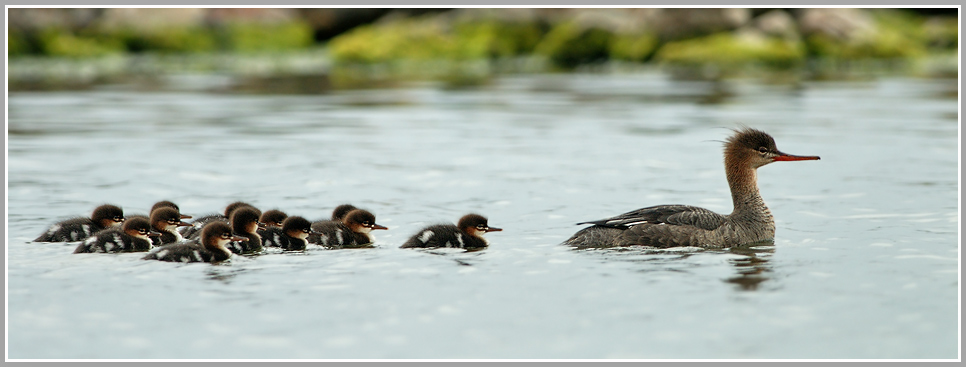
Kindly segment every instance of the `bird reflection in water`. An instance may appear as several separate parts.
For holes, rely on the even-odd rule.
[[[738,290],[745,291],[753,291],[758,289],[759,285],[769,279],[768,273],[772,272],[768,259],[775,250],[774,241],[765,240],[725,249],[708,249],[689,247],[663,249],[644,246],[634,246],[614,247],[603,249],[574,249],[574,251],[598,255],[603,261],[615,261],[646,264],[648,265],[634,270],[641,273],[666,272],[688,272],[687,268],[693,266],[701,266],[687,261],[691,257],[702,254],[735,254],[743,257],[729,259],[728,262],[734,266],[737,274],[724,280],[727,283],[738,285]]]
[[[730,248],[729,252],[734,254],[746,256],[742,258],[730,259],[729,262],[736,267],[738,275],[726,279],[726,282],[738,285],[739,289],[745,291],[753,291],[758,289],[759,284],[770,278],[766,275],[772,271],[768,258],[774,253],[775,249],[773,240],[767,240]]]

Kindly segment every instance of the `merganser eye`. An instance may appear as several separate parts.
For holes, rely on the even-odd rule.
[[[758,148],[758,151],[762,153],[767,153],[768,151],[769,150],[765,147],[763,146]]]
[[[476,228],[480,230],[484,230],[487,229],[487,226],[483,225],[478,225]]]
[[[139,229],[138,232],[143,235],[143,234],[147,234],[148,232],[147,230],[143,229]]]

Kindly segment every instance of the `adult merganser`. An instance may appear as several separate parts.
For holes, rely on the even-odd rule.
[[[305,250],[307,245],[307,239],[310,234],[316,233],[311,228],[311,222],[304,218],[299,216],[292,216],[285,219],[281,227],[270,227],[263,231],[259,231],[259,234],[262,238],[264,247],[279,247],[283,249],[292,251]]]
[[[502,229],[488,226],[488,219],[478,214],[467,214],[460,219],[457,225],[447,224],[432,225],[423,229],[403,244],[400,248],[432,248],[441,247],[450,248],[481,249],[488,246],[488,241],[482,236],[488,232],[502,231]]]
[[[121,228],[115,227],[102,230],[98,232],[78,245],[73,253],[105,253],[128,252],[141,252],[150,250],[152,244],[150,237],[161,236],[159,232],[152,231],[149,221],[142,218],[136,218],[125,221]]]
[[[94,210],[90,218],[80,217],[70,219],[59,222],[53,225],[45,232],[36,238],[33,242],[67,242],[83,240],[90,237],[95,233],[101,230],[121,224],[125,220],[123,211],[120,207],[113,205],[106,204],[98,207]]]
[[[388,228],[375,223],[375,217],[371,212],[361,209],[355,209],[346,214],[341,222],[325,221],[327,222],[316,222],[312,224],[311,229],[320,233],[317,244],[329,248],[362,248],[371,247],[374,240],[370,233],[373,230],[384,230]]]
[[[250,207],[256,210],[259,216],[261,215],[261,211],[246,202],[237,201],[226,206],[224,214],[212,214],[201,217],[192,222],[192,226],[178,228],[184,238],[194,239],[200,237],[200,230],[208,223],[215,221],[219,221],[227,223],[233,212],[238,209],[244,207]]]
[[[233,235],[231,227],[224,222],[216,221],[207,225],[202,229],[200,239],[158,247],[142,259],[147,260],[156,260],[174,262],[209,262],[213,263],[227,260],[233,254],[224,246],[230,241],[247,241],[248,238]]]
[[[727,180],[731,190],[734,208],[730,215],[722,215],[703,208],[684,205],[665,205],[648,207],[605,219],[577,224],[593,224],[593,226],[580,230],[563,244],[581,248],[641,245],[665,248],[669,247],[686,246],[711,248],[728,247],[774,239],[775,224],[771,213],[760,195],[757,185],[757,168],[776,161],[819,160],[819,156],[797,156],[784,153],[778,150],[773,138],[765,132],[748,128],[736,131],[724,144],[724,158]]]
[[[254,207],[240,207],[232,212],[229,222],[235,236],[248,238],[248,241],[233,241],[226,245],[229,250],[237,254],[248,254],[261,252],[263,250],[261,238],[256,231],[264,225],[258,221],[260,214]]]
[[[153,210],[150,219],[153,230],[159,232],[161,236],[151,237],[153,246],[159,246],[179,242],[183,240],[182,235],[177,230],[179,227],[190,226],[192,225],[181,220],[182,216],[179,211],[171,207],[161,207]]]

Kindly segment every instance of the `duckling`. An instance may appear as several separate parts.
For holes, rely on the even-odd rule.
[[[362,209],[356,209],[347,213],[341,222],[317,222],[312,224],[312,229],[320,234],[318,244],[325,247],[332,248],[358,248],[371,247],[374,240],[370,233],[373,230],[384,230],[388,228],[375,223],[375,217],[372,213]]]
[[[316,233],[311,228],[311,222],[304,218],[299,216],[293,216],[285,219],[281,227],[270,227],[263,231],[258,231],[263,240],[263,246],[268,247],[280,247],[285,250],[293,251],[306,249],[307,243],[306,238],[311,234]]]
[[[324,220],[320,220],[313,222],[313,228],[315,229],[338,225],[346,215],[351,211],[357,209],[355,206],[348,204],[343,204],[336,207],[333,211],[330,219]],[[310,243],[321,243],[319,231],[315,233],[310,235],[307,241]]]
[[[182,215],[175,209],[171,207],[161,207],[153,210],[150,218],[150,222],[155,231],[160,232],[160,236],[151,238],[154,246],[159,246],[179,242],[183,240],[182,235],[176,230],[180,227],[192,225],[181,220]]]
[[[147,260],[156,260],[172,262],[206,262],[215,263],[229,259],[232,253],[224,246],[232,241],[248,241],[248,238],[233,235],[231,226],[223,222],[216,221],[208,224],[202,229],[200,239],[185,242],[166,245],[157,248],[142,259]]]
[[[256,210],[259,216],[261,215],[261,211],[246,202],[237,201],[226,206],[224,213],[224,215],[218,214],[214,214],[203,216],[192,222],[192,226],[178,228],[184,238],[193,239],[200,237],[200,230],[208,223],[215,221],[219,221],[227,223],[233,212],[238,209],[244,207],[250,207]]]
[[[151,224],[146,220],[142,218],[136,218],[126,221],[121,228],[114,227],[102,230],[96,233],[78,245],[74,252],[75,254],[82,253],[105,253],[128,252],[141,252],[150,250],[152,246],[152,242],[150,237],[160,236],[160,233],[151,230]]]
[[[193,217],[186,215],[180,214],[180,210],[179,206],[174,203],[170,201],[164,200],[155,203],[150,209],[149,213],[152,213],[156,210],[163,207],[173,208],[175,210],[179,213],[180,219],[189,219]],[[128,219],[139,217],[150,220],[150,218],[148,215],[135,214],[126,216],[127,220]]]
[[[233,211],[229,222],[235,236],[248,238],[248,241],[232,241],[225,247],[234,253],[239,254],[248,254],[261,252],[263,250],[261,237],[257,233],[258,229],[263,227],[263,224],[258,221],[260,214],[254,207],[242,207]]]
[[[276,209],[272,209],[264,212],[260,217],[259,222],[263,223],[268,228],[277,227],[281,227],[284,220],[288,217],[286,213]]]
[[[59,222],[53,225],[45,232],[36,238],[33,242],[65,242],[80,241],[88,238],[97,232],[120,224],[125,220],[123,211],[120,207],[113,205],[106,204],[97,207],[93,212],[91,218],[79,217],[73,218]]]
[[[403,244],[400,248],[437,248],[435,247],[474,249],[481,249],[488,246],[488,241],[482,236],[488,232],[502,231],[502,229],[488,226],[488,219],[478,214],[467,214],[460,219],[457,225],[443,224],[429,226],[420,231]]]

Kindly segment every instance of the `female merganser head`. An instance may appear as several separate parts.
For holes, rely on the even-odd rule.
[[[319,233],[317,243],[322,246],[332,248],[352,248],[371,247],[374,240],[370,233],[373,230],[384,230],[388,228],[375,223],[375,216],[371,212],[361,209],[355,209],[347,213],[341,222],[331,221],[323,221],[312,223],[312,229]],[[310,236],[311,240],[316,236]]]
[[[725,142],[724,157],[725,169],[732,196],[734,209],[730,215],[721,215],[706,209],[683,205],[663,205],[644,208],[617,216],[600,220],[580,223],[594,225],[578,232],[563,243],[579,248],[639,245],[662,247],[691,246],[696,247],[728,247],[774,239],[775,226],[773,217],[760,195],[757,185],[757,168],[779,161],[819,160],[819,156],[797,156],[784,153],[778,150],[773,138],[760,130],[745,128],[737,131]]]
[[[457,225],[444,224],[429,226],[420,231],[401,246],[401,248],[433,248],[440,247],[451,248],[480,249],[488,246],[488,241],[482,236],[488,232],[502,231],[502,229],[488,226],[488,219],[478,214],[467,214],[460,218]]]
[[[267,227],[281,227],[284,220],[288,217],[287,214],[279,210],[274,209],[263,212],[260,217],[259,222],[263,223]]]
[[[235,241],[228,244],[227,248],[233,252],[239,254],[244,254],[260,252],[262,249],[262,241],[257,232],[260,228],[264,228],[264,225],[258,221],[261,214],[253,207],[240,207],[232,212],[229,222],[235,235],[247,238],[249,241]]]
[[[297,216],[293,216],[285,219],[282,226],[269,228],[260,233],[265,247],[279,247],[285,250],[293,250],[291,251],[305,250],[307,245],[307,238],[313,234],[319,234],[311,228],[312,223],[303,217]]]
[[[231,226],[224,222],[216,221],[206,225],[201,232],[200,239],[182,243],[169,244],[158,248],[142,259],[149,260],[157,260],[175,262],[219,262],[229,259],[232,253],[226,246],[233,241],[247,241],[248,238],[233,235]]]
[[[48,228],[48,230],[36,238],[33,242],[66,242],[83,240],[91,236],[98,231],[121,224],[125,219],[123,211],[120,207],[113,205],[106,204],[97,207],[93,212],[91,218],[80,217],[68,219],[57,223]]]
[[[150,222],[154,230],[161,233],[160,236],[152,238],[152,241],[155,246],[158,246],[171,243],[180,242],[183,238],[177,230],[180,227],[190,226],[192,225],[181,220],[182,216],[179,211],[171,207],[161,207],[153,210],[150,218]]]
[[[152,246],[151,237],[161,236],[161,233],[153,231],[150,222],[142,218],[135,218],[127,220],[121,228],[114,227],[97,232],[96,234],[78,245],[73,253],[96,253],[133,252],[148,251]]]

